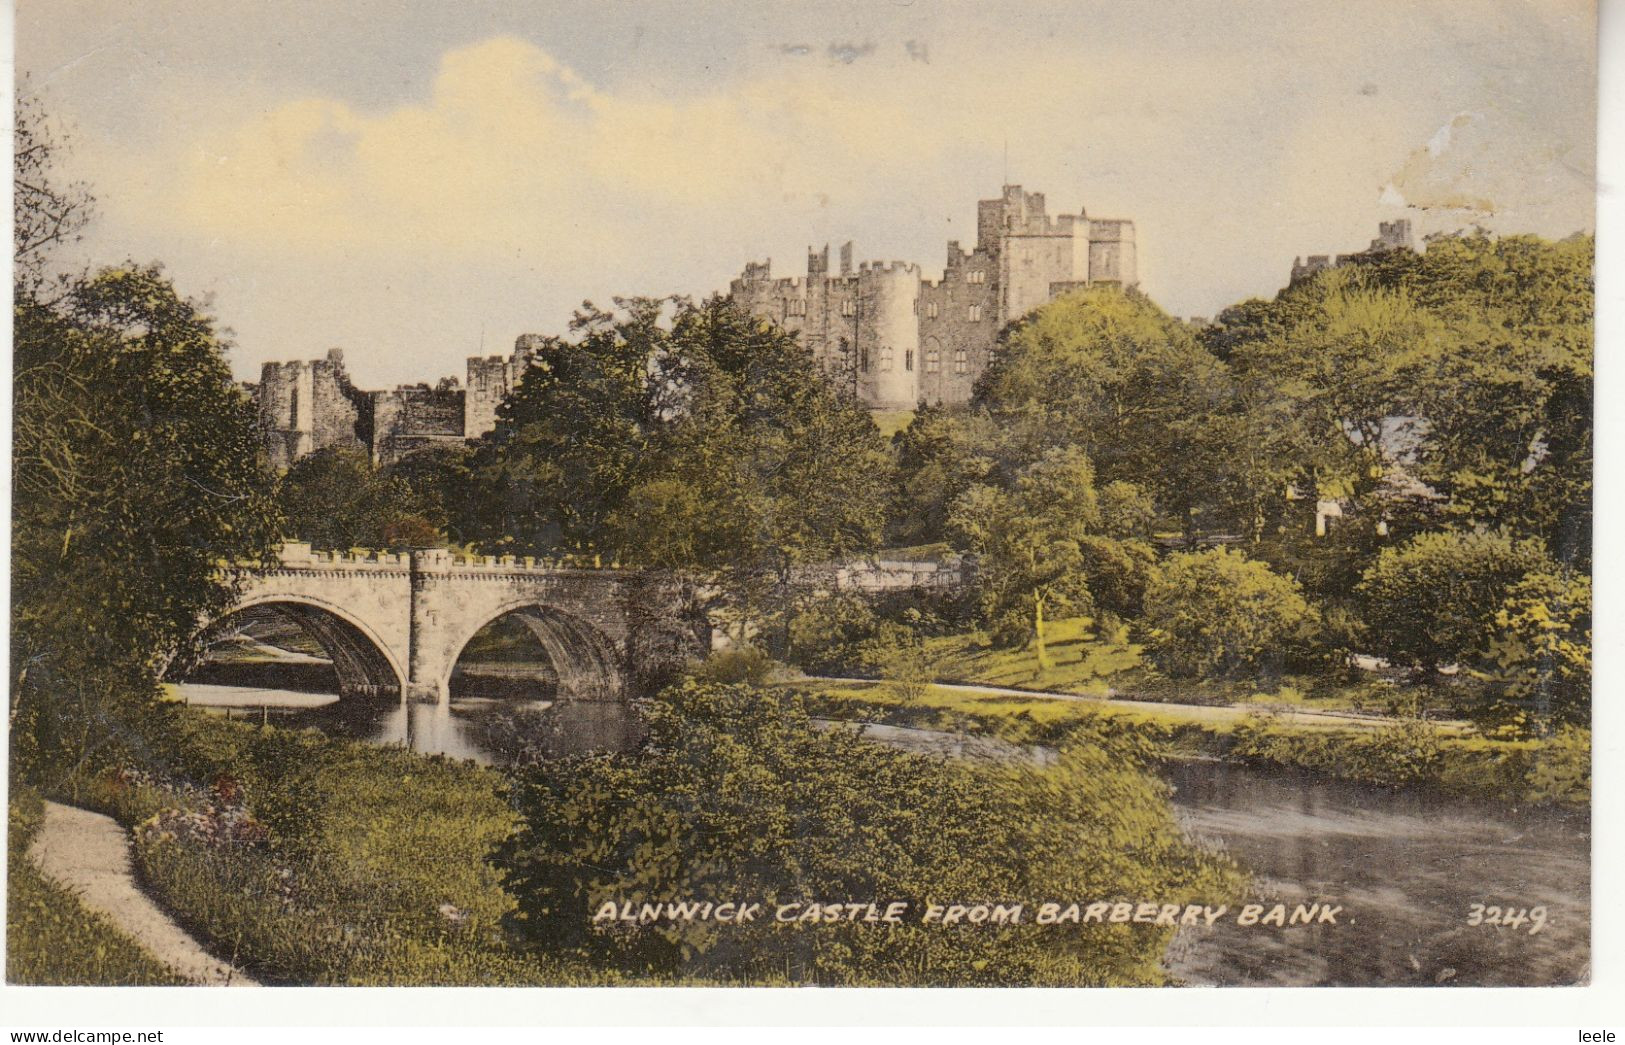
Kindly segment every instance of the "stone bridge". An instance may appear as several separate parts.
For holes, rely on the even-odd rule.
[[[314,553],[308,544],[284,544],[276,567],[237,570],[238,598],[220,619],[254,607],[269,607],[299,624],[329,653],[342,695],[399,696],[418,701],[447,702],[453,669],[468,642],[491,622],[510,614],[522,622],[545,650],[558,677],[558,700],[619,701],[632,695],[630,662],[640,621],[650,619],[650,592],[637,571],[589,568],[505,556],[461,558],[443,549],[398,552]],[[704,655],[703,641],[696,638],[696,653]]]
[[[276,567],[235,570],[239,597],[213,624],[248,608],[267,607],[298,623],[330,656],[342,695],[393,696],[438,703],[448,701],[453,670],[470,639],[495,620],[510,615],[522,622],[545,651],[558,678],[558,701],[620,701],[636,696],[634,658],[704,656],[711,642],[705,626],[682,625],[683,608],[669,592],[638,571],[596,568],[508,556],[459,557],[444,549],[386,552],[314,552],[307,543],[287,543],[280,550]],[[796,581],[814,592],[951,587],[964,579],[960,565],[885,561],[810,568]]]

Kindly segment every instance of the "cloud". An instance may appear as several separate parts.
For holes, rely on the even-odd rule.
[[[415,380],[488,326],[490,351],[522,330],[558,330],[583,297],[720,290],[746,260],[773,256],[780,275],[798,274],[802,247],[856,238],[860,258],[900,258],[940,266],[945,240],[975,240],[975,200],[995,194],[1002,176],[1047,193],[1051,209],[1136,220],[1144,287],[1174,312],[1205,314],[1280,285],[1293,255],[1355,249],[1451,163],[1475,156],[1466,191],[1519,206],[1549,196],[1556,236],[1586,224],[1590,207],[1583,156],[1592,141],[1582,103],[1556,92],[1587,79],[1552,62],[1519,61],[1515,89],[1489,90],[1466,75],[1421,74],[1436,55],[1476,71],[1478,59],[1438,31],[1375,34],[1399,43],[1374,50],[1335,20],[1366,17],[1315,6],[1313,34],[1292,22],[1214,20],[1210,32],[1149,33],[1141,14],[1074,32],[1002,32],[994,25],[912,22],[892,29],[859,26],[862,60],[842,61],[813,22],[769,25],[735,52],[703,50],[685,72],[577,70],[543,34],[494,36],[439,53],[428,76],[387,92],[374,75],[363,90],[278,86],[169,66],[96,142],[82,175],[98,188],[111,255],[159,256],[217,298],[251,359],[299,357],[338,343],[368,380]],[[1484,118],[1439,137],[1440,122],[1468,110]],[[1486,187],[1483,155],[1509,173]],[[697,75],[718,55],[733,57],[723,73]],[[1312,62],[1298,58],[1303,39],[1320,40]]]

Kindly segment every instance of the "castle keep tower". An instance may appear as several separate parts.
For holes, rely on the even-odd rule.
[[[770,262],[751,262],[730,286],[730,296],[752,313],[798,334],[824,368],[874,410],[909,409],[919,402],[952,403],[968,401],[975,381],[991,360],[998,333],[1011,321],[1070,290],[1096,284],[1137,286],[1137,259],[1134,223],[1124,219],[1089,219],[1084,212],[1049,217],[1044,195],[1005,185],[999,198],[978,202],[978,243],[971,252],[950,241],[942,280],[923,280],[916,265],[867,263],[853,273],[851,242],[842,247],[839,273],[831,273],[829,247],[809,252],[806,278],[774,279]]]

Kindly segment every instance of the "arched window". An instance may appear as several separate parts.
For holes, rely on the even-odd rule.
[[[957,374],[965,374],[968,370],[968,355],[966,349],[959,349],[955,351],[954,362],[954,372]]]
[[[925,355],[925,371],[929,373],[934,373],[940,371],[940,352],[935,349],[929,349]]]

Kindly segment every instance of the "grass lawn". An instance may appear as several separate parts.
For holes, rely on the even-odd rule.
[[[853,711],[872,709],[874,721],[889,721],[903,717],[925,725],[932,722],[946,723],[957,717],[966,717],[988,725],[1018,719],[1045,730],[1100,719],[1116,719],[1124,723],[1152,725],[1171,730],[1191,726],[1216,735],[1228,734],[1251,714],[1251,710],[1190,704],[1178,707],[1122,701],[1092,700],[1072,701],[1041,697],[1029,698],[1011,694],[977,693],[935,685],[929,686],[915,699],[905,698],[891,682],[792,680],[779,684],[786,688],[845,702]],[[1294,722],[1293,728],[1313,732],[1349,730],[1349,724],[1328,720]]]
[[[874,411],[871,416],[882,437],[888,440],[895,434],[908,426],[912,421],[914,414],[914,410],[901,410],[897,411]]]

